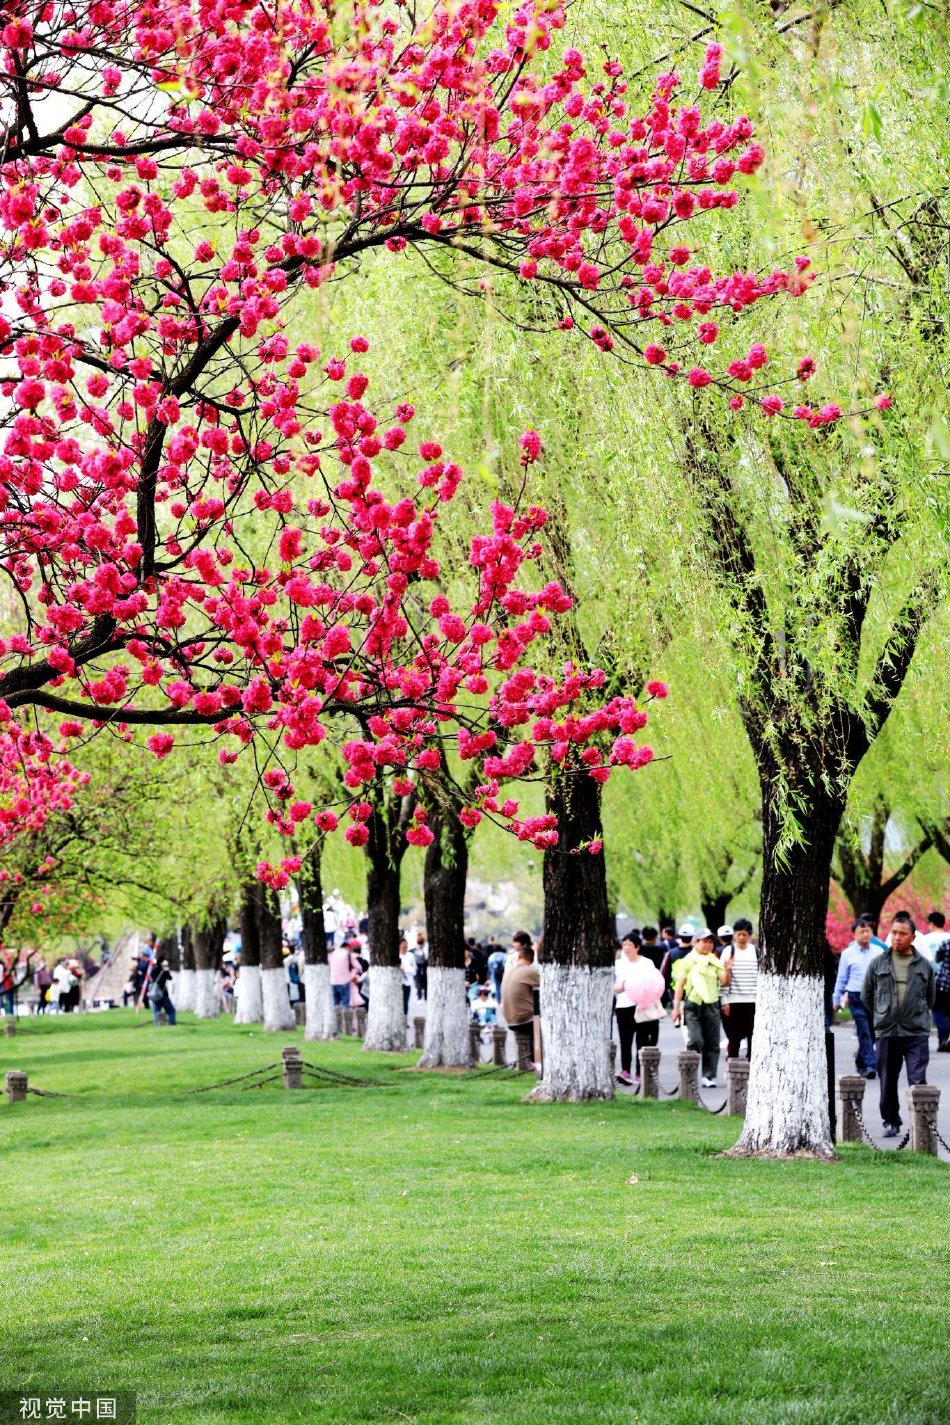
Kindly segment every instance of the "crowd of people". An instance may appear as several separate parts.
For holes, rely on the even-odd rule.
[[[618,1083],[635,1088],[639,1083],[639,1051],[658,1042],[660,1023],[666,1017],[681,1028],[686,1045],[701,1055],[702,1087],[717,1087],[723,1036],[728,1057],[751,1056],[758,993],[759,955],[750,920],[740,919],[715,931],[687,922],[678,927],[630,929],[617,944],[613,1009],[619,1047]],[[894,915],[886,940],[879,937],[872,917],[860,916],[853,922],[851,942],[837,958],[829,950],[826,963],[826,1027],[839,1010],[849,1010],[856,1036],[855,1068],[868,1079],[880,1079],[881,1112],[887,1137],[899,1133],[898,1080],[903,1069],[910,1084],[926,1082],[932,1014],[940,1052],[950,1052],[950,938],[943,913],[933,910],[922,932],[905,911]],[[500,1022],[515,1032],[520,1062],[536,1064],[541,979],[532,935],[519,929],[506,946],[469,937],[464,948],[464,972],[471,1019],[485,1031]],[[68,956],[50,966],[41,955],[0,952],[0,1013],[14,1015],[18,992],[31,981],[34,1013],[71,1012],[80,1006],[84,978],[101,966]],[[370,995],[368,925],[331,902],[325,909],[326,946],[333,1005],[346,1008],[368,1007]],[[176,1023],[172,996],[173,970],[152,935],[132,959],[121,1003],[148,1006],[157,1022]],[[426,1001],[429,951],[424,927],[414,926],[398,942],[404,1011]],[[284,961],[290,1002],[303,1000],[305,992],[299,922],[285,921]],[[239,1001],[241,992],[240,943],[233,937],[224,954],[220,990]]]

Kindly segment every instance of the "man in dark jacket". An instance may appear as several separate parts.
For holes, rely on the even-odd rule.
[[[873,1027],[880,1084],[880,1107],[885,1137],[899,1136],[901,1121],[898,1098],[898,1082],[902,1065],[906,1063],[908,1084],[925,1084],[929,1053],[929,1037],[935,993],[935,979],[933,965],[914,949],[915,926],[907,912],[898,912],[891,924],[890,948],[869,963],[862,990],[862,999]]]

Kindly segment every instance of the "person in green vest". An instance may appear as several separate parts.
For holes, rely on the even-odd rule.
[[[702,1057],[702,1087],[716,1087],[720,1052],[721,1025],[719,1006],[721,988],[729,984],[731,977],[730,965],[723,965],[713,952],[714,936],[709,928],[703,928],[695,934],[693,949],[674,965],[675,987],[672,1021],[677,1026],[684,1015],[687,1032],[687,1047],[700,1053]]]

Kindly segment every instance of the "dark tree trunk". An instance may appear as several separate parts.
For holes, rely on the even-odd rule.
[[[430,966],[464,971],[465,922],[464,912],[468,867],[468,842],[465,829],[453,807],[436,808],[430,816],[429,825],[435,837],[426,850],[424,873],[424,897]]]
[[[262,889],[259,882],[247,882],[243,887],[239,916],[241,940],[241,967],[259,967],[261,963],[260,940],[258,921],[260,893]]]
[[[367,910],[369,943],[372,963],[378,966],[397,967],[399,963],[399,931],[402,848],[393,846],[385,813],[374,810],[368,824],[370,837],[367,847]]]
[[[326,936],[324,916],[320,850],[319,846],[303,860],[298,877],[298,888],[302,927],[302,944],[305,963],[314,965],[326,963]]]
[[[181,932],[181,967],[183,971],[194,971],[196,967],[193,932],[190,925],[184,925]]]
[[[278,894],[272,888],[262,885],[256,901],[256,922],[261,970],[283,969],[282,938],[282,927]]]
[[[547,804],[558,820],[558,842],[545,851],[543,865],[544,927],[541,973],[541,1010],[544,1074],[533,1096],[542,1101],[613,1097],[613,1080],[608,1056],[611,1016],[615,935],[609,911],[604,853],[590,854],[588,843],[602,839],[600,787],[585,771],[564,769],[556,774],[548,789]]]
[[[447,800],[430,811],[429,827],[435,837],[426,850],[424,874],[424,896],[429,952],[425,1041],[420,1067],[463,1066],[468,1064],[470,1053],[468,1029],[469,1011],[465,988],[464,965],[465,926],[464,910],[468,865],[468,843],[465,830],[452,803]]]
[[[726,892],[718,895],[703,894],[700,903],[706,926],[715,933],[718,931],[719,926],[725,923],[729,904],[732,898],[731,893]]]
[[[603,839],[599,785],[585,772],[574,771],[561,774],[548,792],[547,807],[558,818],[558,842],[543,853],[544,926],[542,962],[565,966],[612,967],[615,959],[615,935],[610,916],[604,851],[591,855],[585,844]]]
[[[177,935],[171,934],[162,937],[158,944],[160,958],[168,959],[170,969],[174,972],[178,972],[181,968],[180,957]]]

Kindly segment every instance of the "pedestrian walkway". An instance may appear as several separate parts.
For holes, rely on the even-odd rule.
[[[937,1035],[932,1033],[930,1041],[930,1062],[928,1070],[928,1082],[941,1087],[941,1102],[938,1117],[938,1129],[950,1140],[950,1054],[937,1052]],[[686,1045],[682,1034],[667,1018],[661,1021],[659,1044],[662,1056],[660,1077],[662,1089],[674,1089],[677,1083],[676,1055]],[[883,1139],[883,1124],[879,1109],[879,1080],[869,1080],[867,1084],[862,1114],[871,1137],[883,1148],[895,1149],[900,1139]],[[842,1075],[855,1073],[855,1055],[857,1040],[852,1024],[848,1022],[835,1026],[835,1083]],[[717,1089],[701,1089],[702,1102],[711,1109],[718,1109],[725,1101],[726,1041],[723,1035]],[[902,1077],[900,1100],[905,1129],[909,1121],[906,1106],[906,1078]],[[617,1095],[635,1093],[635,1089],[617,1084]]]

